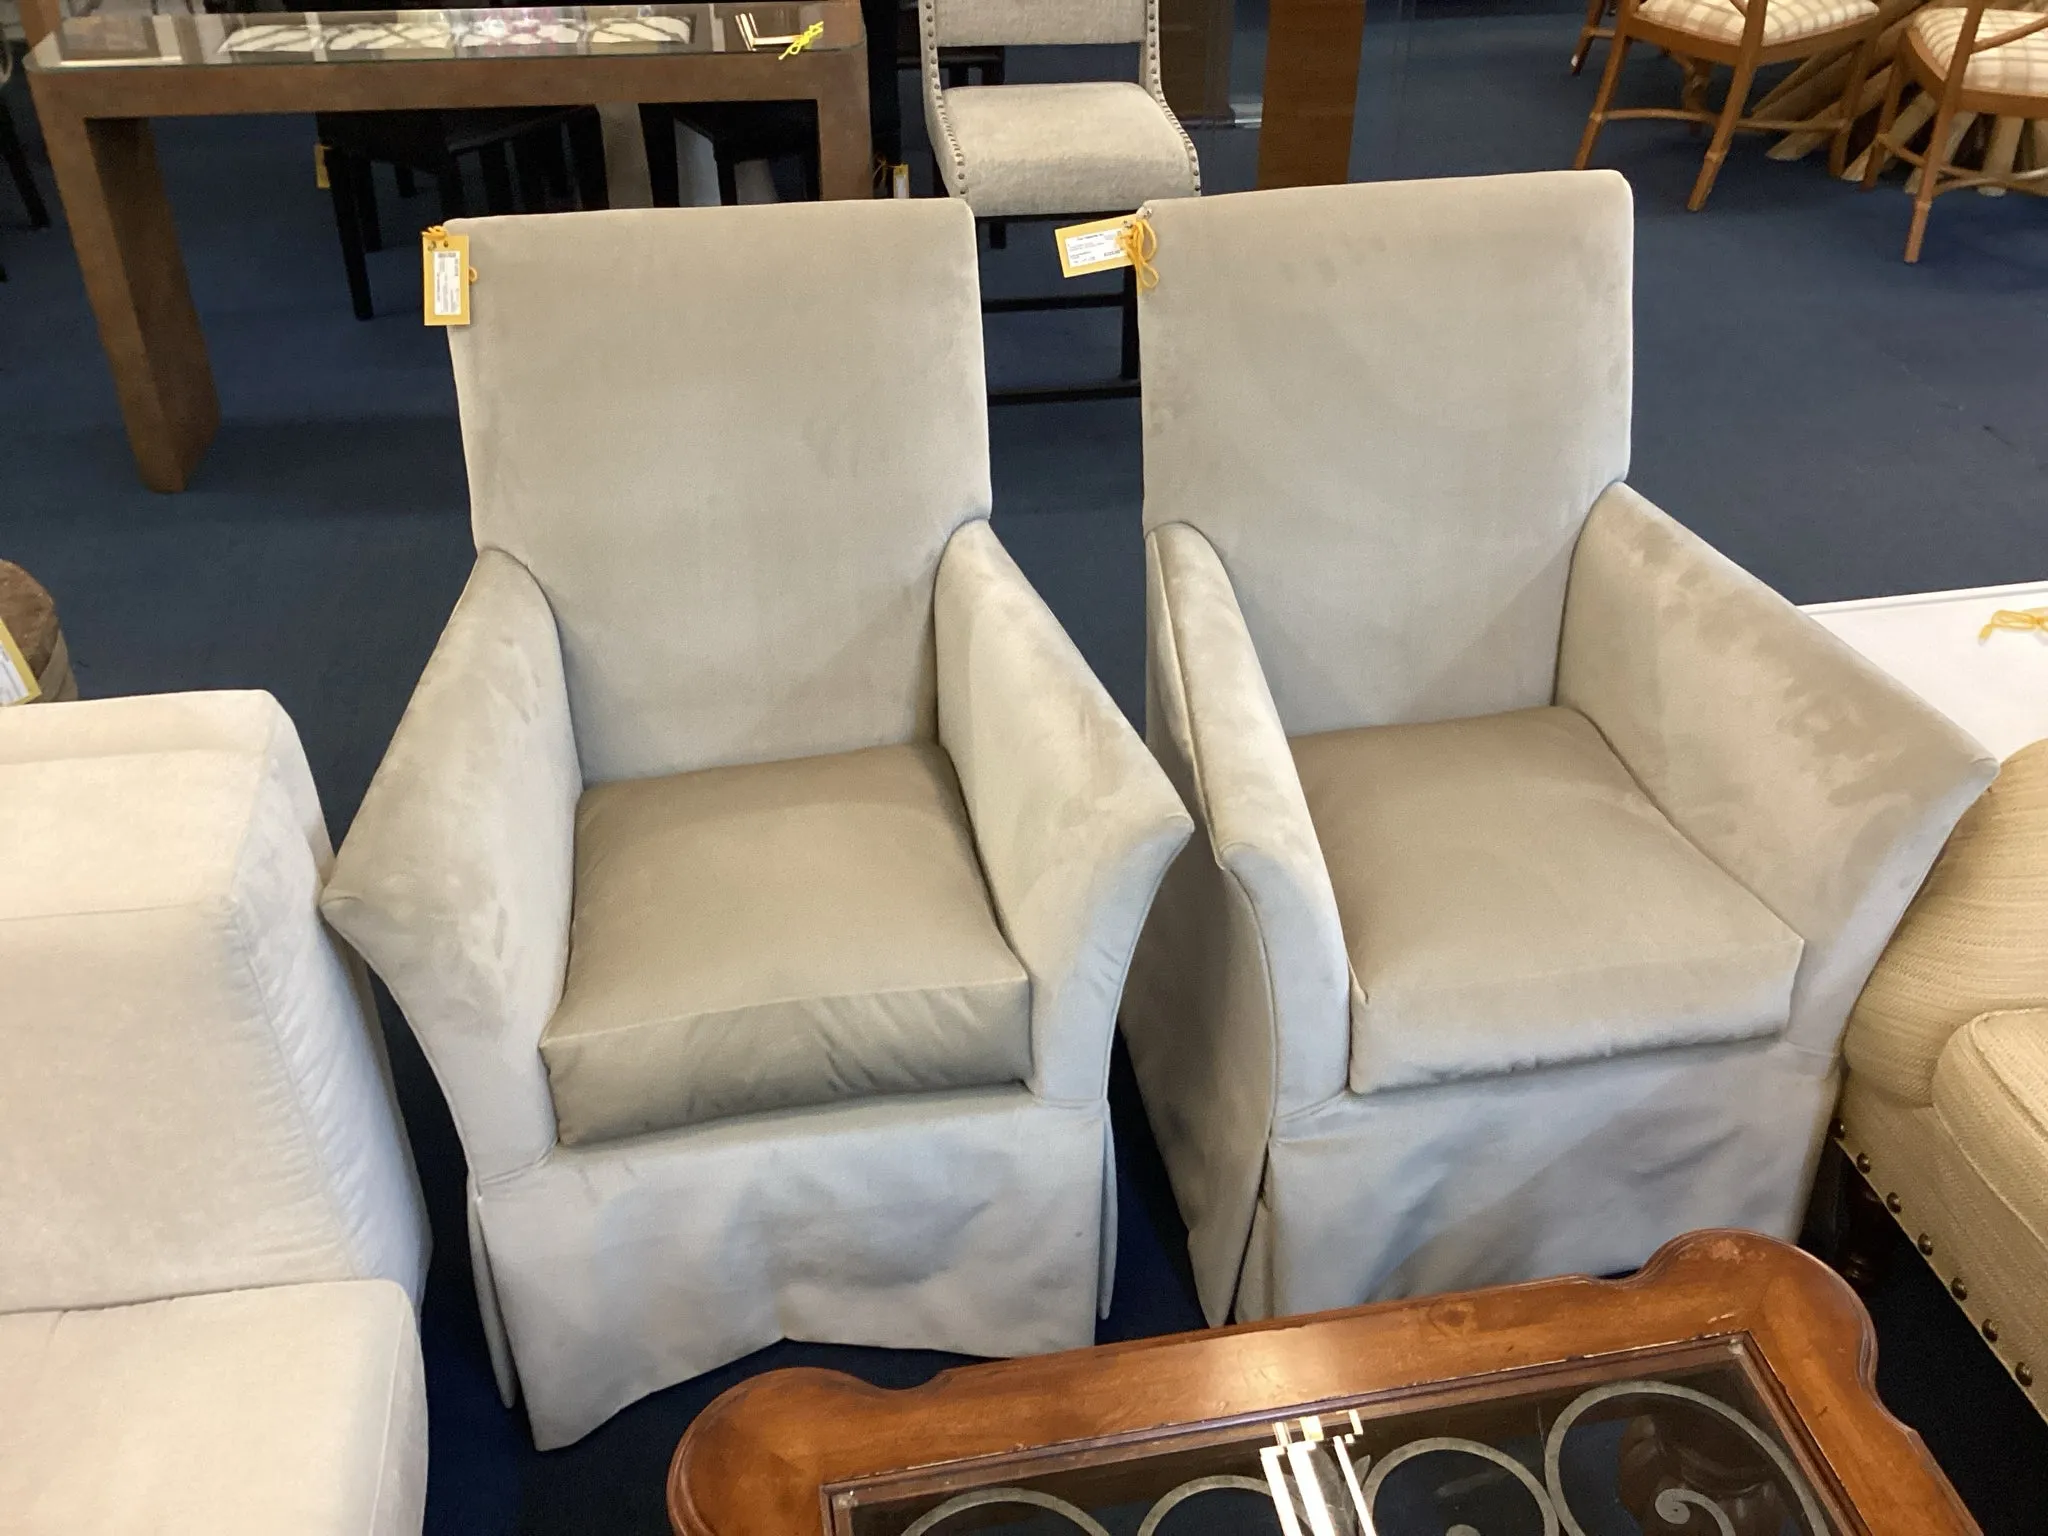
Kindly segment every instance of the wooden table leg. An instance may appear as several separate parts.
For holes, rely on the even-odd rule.
[[[149,123],[144,119],[86,119],[47,109],[38,90],[38,108],[49,157],[141,477],[153,491],[183,490],[219,425],[218,401],[170,210],[158,171]]]
[[[1341,183],[1348,179],[1365,10],[1364,0],[1270,0],[1258,176],[1260,188]]]
[[[819,141],[820,194],[824,199],[865,199],[873,197],[873,157],[865,49],[847,49],[812,56],[822,67],[826,78],[816,99]]]
[[[21,0],[19,12],[27,48],[32,49],[57,26],[60,16],[59,0]]]

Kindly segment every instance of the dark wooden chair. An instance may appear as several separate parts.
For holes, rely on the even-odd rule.
[[[674,131],[678,122],[709,139],[714,152],[721,203],[737,204],[736,166],[749,160],[763,160],[789,167],[794,173],[796,194],[803,200],[816,200],[821,194],[815,105],[806,101],[783,102],[751,102],[644,104],[640,110],[647,152],[652,200],[656,206],[673,207],[680,203],[680,167]]]
[[[383,248],[373,169],[379,162],[394,167],[399,195],[410,197],[422,176],[436,184],[441,221],[470,212],[462,162],[473,155],[481,162],[485,209],[489,213],[536,212],[574,198],[585,207],[604,208],[607,198],[601,125],[592,106],[319,114],[316,118],[354,312],[358,319],[371,319],[374,310],[365,255]]]
[[[50,214],[42,198],[29,161],[4,95],[0,95],[0,160],[5,162],[18,195],[23,204],[32,228],[47,228],[51,222]],[[0,281],[6,281],[5,266],[0,264]]]

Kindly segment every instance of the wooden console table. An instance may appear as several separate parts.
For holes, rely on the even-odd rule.
[[[1178,1528],[1332,1536],[1448,1530],[1555,1532],[1616,1528],[1617,1502],[1646,1532],[1770,1536],[1960,1536],[1978,1529],[1919,1441],[1875,1399],[1871,1324],[1845,1282],[1808,1255],[1755,1233],[1694,1232],[1665,1246],[1636,1277],[1613,1283],[1574,1277],[950,1370],[918,1390],[890,1392],[823,1370],[772,1371],[732,1388],[702,1413],[677,1447],[667,1489],[672,1527],[683,1536],[957,1536],[1024,1513],[1080,1536],[1154,1528],[1188,1498],[1217,1501],[1205,1527],[1192,1512]]]
[[[821,190],[830,199],[872,195],[865,43],[857,0],[771,5],[733,3],[476,11],[150,16],[130,13],[55,19],[52,0],[30,0],[25,16],[38,40],[27,63],[35,105],[141,478],[159,492],[184,489],[218,427],[219,403],[156,157],[148,119],[160,117],[657,102],[809,99],[817,105]],[[780,44],[749,50],[737,22],[743,12],[774,36],[820,22],[823,32],[804,50],[784,59]],[[374,41],[373,29],[424,28],[398,47]],[[516,35],[495,34],[514,15]]]

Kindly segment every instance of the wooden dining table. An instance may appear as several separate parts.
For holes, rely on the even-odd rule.
[[[170,493],[187,487],[219,425],[219,403],[151,133],[151,118],[624,103],[808,100],[816,105],[821,192],[830,199],[872,195],[866,44],[857,0],[813,0],[799,4],[732,3],[390,12],[58,15],[57,0],[24,0],[24,23],[32,41],[26,73],[140,477],[149,488]],[[820,29],[792,53],[787,44],[815,24]]]

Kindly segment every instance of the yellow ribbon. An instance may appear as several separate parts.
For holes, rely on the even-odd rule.
[[[823,22],[812,22],[782,51],[778,58],[787,59],[807,49],[821,37],[824,29]]]
[[[2048,607],[2028,610],[1997,610],[1980,631],[1980,642],[1987,639],[1997,630],[2032,631],[2048,634]]]
[[[1157,286],[1159,276],[1151,263],[1158,247],[1156,232],[1144,216],[1138,215],[1117,232],[1117,246],[1131,262],[1136,275],[1137,286],[1143,291],[1149,291]]]

